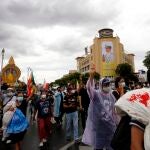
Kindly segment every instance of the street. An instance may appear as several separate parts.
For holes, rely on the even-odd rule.
[[[55,124],[52,125],[52,133],[48,140],[48,141],[44,146],[43,148],[39,148],[39,142],[37,130],[37,123],[35,122],[30,121],[30,126],[26,134],[22,144],[22,150],[55,150],[87,150],[91,150],[91,148],[86,146],[79,146],[78,144],[74,144],[74,141],[67,142],[65,138],[65,116],[64,118],[64,124],[63,124],[61,129],[57,129]],[[14,149],[13,145],[5,144],[0,141],[0,150],[14,150]],[[80,121],[79,122],[79,134],[81,140],[81,135],[82,129]],[[30,120],[29,117],[28,119]]]

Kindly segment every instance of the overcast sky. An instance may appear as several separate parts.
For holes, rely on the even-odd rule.
[[[98,30],[104,28],[111,28],[114,30],[114,34],[119,36],[121,41],[124,45],[125,50],[135,54],[135,64],[136,70],[141,69],[145,69],[142,62],[147,51],[150,50],[150,17],[149,0],[77,0],[0,0],[0,49],[5,48],[5,56],[4,65],[8,64],[8,58],[12,55],[14,58],[16,63],[22,71],[21,80],[26,80],[27,76],[27,68],[31,67],[34,72],[36,82],[43,82],[44,78],[48,82],[54,81],[55,79],[59,78],[68,73],[69,70],[76,69],[76,63],[75,58],[83,54],[84,54],[84,47],[91,45]]]

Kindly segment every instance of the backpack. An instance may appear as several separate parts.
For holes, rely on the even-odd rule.
[[[111,147],[115,150],[130,150],[131,140],[131,127],[129,123],[130,123],[131,119],[128,115],[124,116],[123,116],[120,121],[115,132],[111,142]]]

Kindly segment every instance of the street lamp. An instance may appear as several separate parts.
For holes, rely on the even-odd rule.
[[[0,90],[1,92],[2,80],[2,75],[3,63],[5,50],[4,47],[1,52],[2,57],[1,68],[1,77],[0,86]]]

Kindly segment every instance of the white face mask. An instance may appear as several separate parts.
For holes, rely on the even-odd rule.
[[[9,96],[13,96],[13,94],[14,93],[10,92],[6,94]]]
[[[41,98],[45,99],[46,97],[47,96],[43,94],[42,96],[41,94]]]
[[[125,85],[125,82],[123,82],[121,83],[122,87],[125,87],[126,83]]]
[[[21,102],[23,101],[23,97],[22,96],[18,96],[17,99],[20,103]]]
[[[71,93],[75,93],[75,90],[72,90]]]
[[[103,89],[102,89],[105,93],[109,93],[111,89],[111,87],[109,86],[107,87],[103,87]]]
[[[37,92],[38,97],[41,93],[39,92]]]

